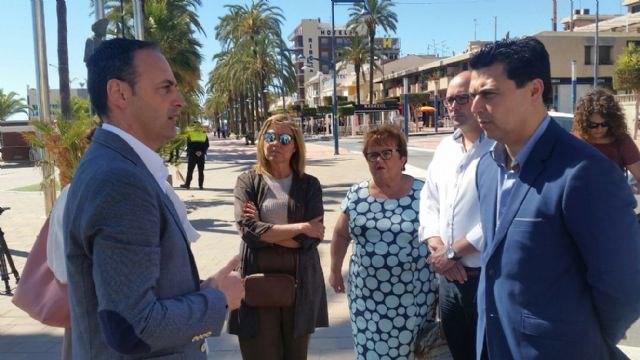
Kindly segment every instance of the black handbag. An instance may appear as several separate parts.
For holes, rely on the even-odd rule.
[[[414,354],[416,360],[424,360],[437,353],[442,353],[442,348],[447,346],[446,340],[442,326],[439,312],[440,308],[438,292],[435,292],[436,297],[431,312],[425,318],[420,326],[414,346]]]
[[[256,254],[257,262],[257,273],[246,276],[244,284],[245,288],[245,292],[244,303],[249,306],[256,307],[289,307],[294,305],[295,301],[297,281],[295,275],[298,264],[298,256],[297,251],[280,247],[263,248]]]
[[[254,307],[291,307],[295,302],[296,279],[292,276],[287,274],[277,273],[267,274],[259,273],[250,275],[245,278],[245,293],[244,302],[248,305]]]

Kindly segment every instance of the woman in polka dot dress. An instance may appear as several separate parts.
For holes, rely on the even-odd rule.
[[[426,263],[427,247],[418,240],[418,225],[419,195],[424,182],[402,173],[407,160],[407,144],[403,134],[395,126],[385,125],[366,133],[363,152],[373,179],[352,186],[341,206],[342,213],[335,226],[331,247],[331,270],[329,283],[337,293],[346,292],[341,269],[350,241],[354,240],[348,278],[349,288],[348,295],[354,340],[357,359],[413,359],[414,343],[420,326],[434,304],[436,288],[435,275]]]

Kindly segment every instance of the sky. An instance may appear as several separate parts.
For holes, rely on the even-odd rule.
[[[388,35],[401,39],[401,55],[435,53],[446,56],[462,52],[471,40],[494,40],[494,34],[500,40],[508,32],[510,37],[523,36],[551,30],[552,0],[396,0],[394,10],[398,16],[397,31]],[[36,87],[35,61],[32,10],[32,0],[0,0],[0,68],[0,88],[6,93],[14,91],[22,98],[27,97],[27,87]],[[90,28],[95,19],[89,0],[67,0],[69,61],[71,88],[79,87],[86,82],[86,69],[83,62],[85,40],[92,34]],[[202,0],[203,5],[198,9],[199,19],[207,34],[197,34],[203,46],[201,50],[204,59],[201,70],[202,77],[206,79],[214,64],[211,59],[220,49],[220,44],[215,40],[214,29],[220,17],[227,13],[225,4],[251,4],[250,0]],[[325,23],[331,23],[331,0],[270,0],[271,5],[279,7],[286,19],[282,27],[283,36],[288,37],[302,19],[319,18]],[[57,71],[57,45],[55,0],[42,0],[44,8],[49,88],[59,89]],[[623,0],[599,0],[599,14],[622,14],[627,10],[622,5]],[[348,20],[349,5],[335,4],[335,26],[343,24]],[[570,15],[570,0],[557,0],[558,6],[558,29],[562,29],[559,20]],[[573,0],[574,9],[589,8],[595,14],[596,0]],[[23,119],[26,115],[16,115],[12,119]],[[380,28],[376,36],[386,35]]]

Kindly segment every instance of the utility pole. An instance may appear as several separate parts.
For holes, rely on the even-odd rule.
[[[497,42],[497,16],[494,16],[494,43]]]
[[[570,2],[570,27],[569,29],[572,33],[574,29],[574,11],[573,0],[569,0]]]
[[[553,0],[553,16],[551,20],[552,20],[552,31],[555,32],[557,31],[557,0]]]
[[[599,0],[596,0],[596,8],[595,31],[595,43],[594,48],[595,54],[594,58],[593,81],[593,86],[595,89],[598,85],[598,75],[599,53]]]
[[[32,0],[32,14],[34,41],[34,52],[36,59],[36,67],[37,87],[39,98],[40,119],[43,123],[52,124],[50,109],[49,94],[48,73],[46,51],[45,21],[42,0]],[[43,180],[43,188],[46,214],[48,215],[52,209],[56,199],[55,178],[55,173],[52,154],[45,150],[44,154],[45,160],[42,164]]]
[[[477,40],[477,19],[475,18],[473,19],[474,25],[474,41]]]

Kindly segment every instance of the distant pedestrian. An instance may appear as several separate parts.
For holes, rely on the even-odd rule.
[[[480,50],[470,59],[472,108],[488,137],[497,141],[489,154],[481,159],[476,172],[485,245],[482,254],[482,270],[478,294],[478,318],[477,352],[481,359],[623,359],[627,357],[615,346],[640,315],[640,229],[634,212],[636,202],[620,171],[595,149],[567,132],[547,114],[547,105],[553,100],[549,56],[543,44],[533,36],[515,40],[498,41]]]
[[[248,296],[238,310],[232,312],[229,318],[229,332],[238,335],[242,357],[246,360],[283,359],[306,360],[310,336],[317,327],[328,327],[328,313],[324,279],[317,247],[324,238],[322,187],[318,180],[305,172],[305,149],[304,138],[299,130],[286,115],[275,115],[267,119],[259,135],[257,146],[257,168],[245,172],[239,176],[234,190],[235,200],[235,219],[242,238],[241,249],[241,272],[243,277],[258,273],[293,277],[295,282],[289,282],[286,289],[270,287],[266,279],[253,279],[264,282],[261,293],[251,293],[247,284],[247,295],[254,294],[254,299]],[[295,293],[294,298],[288,298],[289,302],[277,304],[262,303],[267,299],[282,299],[286,293]]]
[[[418,239],[420,193],[424,182],[402,173],[407,161],[407,142],[400,129],[392,125],[384,125],[365,134],[363,149],[364,160],[368,163],[371,178],[351,187],[341,205],[341,212],[335,226],[331,246],[331,268],[329,282],[336,293],[344,293],[346,289],[342,273],[343,262],[350,244],[353,240],[352,252],[350,256],[348,300],[356,355],[356,359],[413,359],[415,344],[420,326],[434,306],[435,275],[426,263],[427,246]]]
[[[193,177],[193,173],[196,166],[198,170],[198,185],[200,190],[203,190],[204,176],[204,167],[206,158],[206,154],[209,147],[209,140],[204,128],[200,123],[196,123],[187,133],[187,151],[188,161],[187,174],[185,183],[180,185],[181,188],[190,189],[190,185]]]
[[[220,126],[217,126],[216,130],[216,134],[217,138],[220,138],[221,136],[221,130]]]

